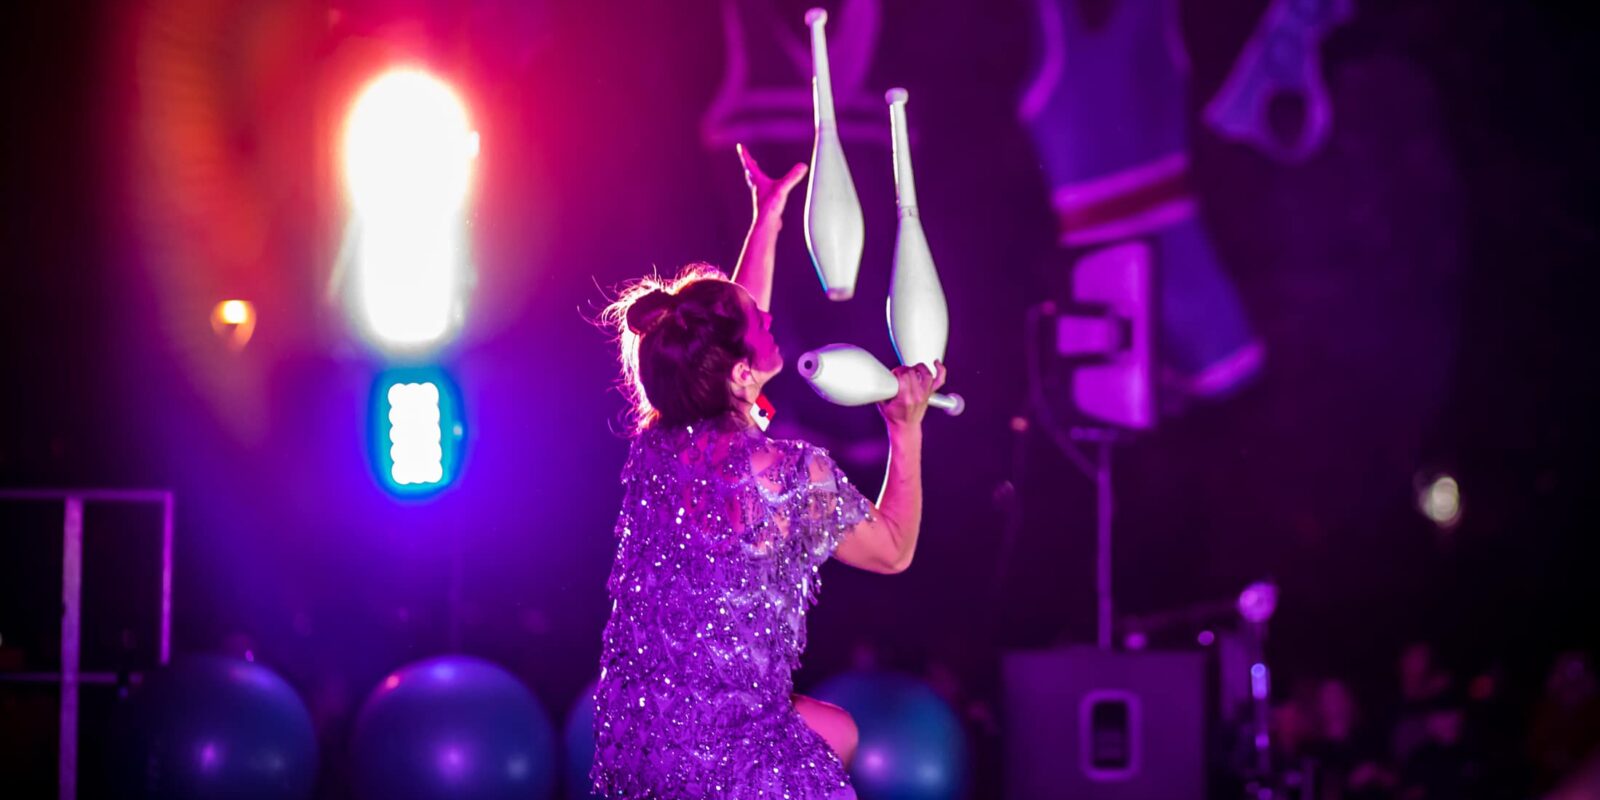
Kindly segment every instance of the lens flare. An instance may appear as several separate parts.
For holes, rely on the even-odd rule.
[[[1462,512],[1462,500],[1460,486],[1456,479],[1447,474],[1440,475],[1422,487],[1419,491],[1417,503],[1421,513],[1442,529],[1451,529],[1459,523]]]

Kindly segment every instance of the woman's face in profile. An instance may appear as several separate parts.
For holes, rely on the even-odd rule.
[[[739,292],[746,318],[745,342],[751,353],[751,365],[759,384],[763,385],[782,370],[784,365],[781,351],[771,332],[772,315],[758,307],[754,300],[741,286]]]

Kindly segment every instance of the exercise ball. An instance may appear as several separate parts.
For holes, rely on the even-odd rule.
[[[566,720],[564,735],[566,771],[566,797],[570,800],[586,800],[593,797],[589,775],[593,761],[595,742],[593,726],[595,683],[590,683],[582,691],[574,702]]]
[[[184,657],[150,674],[114,715],[111,730],[109,779],[124,797],[177,799],[222,797],[273,800],[310,797],[314,789],[317,766],[317,744],[310,716],[295,691],[280,677],[261,664],[218,656]]]
[[[551,797],[556,779],[555,744],[552,724],[539,702],[517,679],[491,662],[452,654],[406,665],[385,678],[366,700],[356,720],[352,742],[356,795],[365,800],[430,800],[441,797],[462,800],[544,800]]]
[[[955,713],[928,685],[912,677],[888,672],[862,671],[843,673],[823,683],[813,694],[819,699],[840,706],[853,716],[859,731],[859,744],[849,773],[861,800],[952,800],[964,794],[968,775],[968,748],[965,734]]]

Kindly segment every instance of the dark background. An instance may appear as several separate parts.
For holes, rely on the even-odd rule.
[[[460,559],[459,645],[520,675],[559,718],[594,673],[622,454],[612,346],[588,321],[616,282],[697,259],[732,266],[746,220],[736,156],[701,147],[697,124],[721,73],[722,43],[716,3],[554,1],[546,4],[33,3],[12,11],[5,28],[4,212],[0,214],[0,486],[169,486],[178,496],[175,632],[179,652],[245,647],[290,679],[335,742],[363,696],[388,669],[450,648],[447,599],[452,559]],[[1596,645],[1593,515],[1595,393],[1590,275],[1596,259],[1593,23],[1556,3],[1367,1],[1322,53],[1336,115],[1331,143],[1309,163],[1286,168],[1198,129],[1193,159],[1201,213],[1269,351],[1264,373],[1230,399],[1194,405],[1118,451],[1118,610],[1141,613],[1232,597],[1248,581],[1272,576],[1284,593],[1270,651],[1283,687],[1304,676],[1345,675],[1375,695],[1388,690],[1401,643],[1435,640],[1461,670],[1501,667],[1531,693],[1556,650]],[[861,641],[901,668],[953,662],[978,694],[991,693],[1001,650],[1093,640],[1092,490],[1042,435],[1011,432],[1012,416],[1026,413],[1020,315],[1061,280],[1045,178],[1013,111],[1030,66],[1031,14],[1026,4],[888,1],[871,86],[911,88],[920,198],[952,307],[951,381],[970,401],[966,417],[928,420],[926,528],[914,569],[889,579],[829,567],[825,600],[815,611],[803,687],[847,666]],[[396,504],[374,484],[363,447],[367,392],[378,367],[324,296],[341,218],[327,151],[338,110],[373,49],[403,38],[460,79],[484,137],[473,234],[479,282],[462,341],[442,359],[461,387],[473,432],[466,469],[453,491],[428,504]],[[795,201],[780,251],[775,330],[789,355],[832,339],[854,339],[887,356],[881,325],[893,217],[888,148],[860,144],[850,154],[867,209],[869,246],[857,302],[826,305],[805,256]],[[6,510],[2,641],[31,669],[51,668],[53,619],[31,613],[58,591],[49,512]],[[1265,4],[1257,0],[1185,4],[1196,110],[1221,82]],[[875,436],[871,410],[825,408],[789,373],[772,390],[781,412],[837,449]],[[1458,528],[1443,534],[1415,510],[1416,479],[1444,470],[1461,480],[1465,514]],[[205,323],[212,304],[230,296],[254,300],[262,321],[246,350],[228,354]],[[1017,543],[1000,575],[1005,514],[993,492],[1009,479],[1023,498]],[[149,565],[130,555],[103,580],[145,603]],[[773,172],[807,156],[805,146],[755,151]],[[845,467],[871,490],[882,474],[869,449]]]

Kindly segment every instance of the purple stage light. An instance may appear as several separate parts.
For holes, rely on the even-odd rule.
[[[1254,623],[1264,623],[1270,619],[1275,612],[1278,595],[1277,587],[1269,582],[1261,581],[1249,585],[1240,595],[1238,601],[1238,611],[1245,620]]]
[[[1270,689],[1270,674],[1266,664],[1258,662],[1252,665],[1250,671],[1251,677],[1252,697],[1257,700],[1265,700],[1269,697]]]

